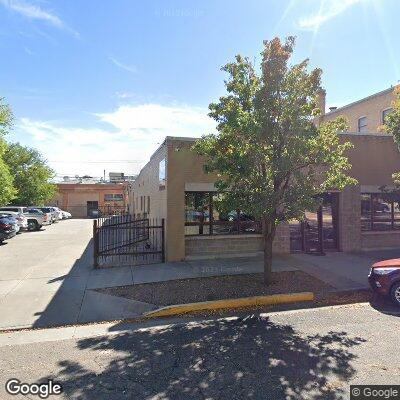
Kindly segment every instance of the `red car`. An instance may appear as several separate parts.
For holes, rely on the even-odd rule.
[[[368,278],[370,285],[374,291],[380,294],[390,296],[394,303],[400,306],[400,259],[392,259],[388,260],[382,261],[373,264],[369,274]]]

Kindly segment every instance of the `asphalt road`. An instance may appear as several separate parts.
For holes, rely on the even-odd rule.
[[[118,331],[121,326],[109,326],[108,333],[99,336],[92,332],[90,337],[54,341],[53,337],[43,330],[43,339],[48,341],[0,347],[0,399],[19,398],[8,396],[4,391],[4,382],[13,376],[24,382],[44,381],[51,378],[61,383],[65,391],[60,398],[97,400],[106,399],[230,399],[349,399],[349,384],[400,384],[400,318],[377,311],[368,304],[355,304],[346,306],[290,311],[260,315],[247,315],[230,318],[190,321],[144,328],[139,325],[127,330]]]

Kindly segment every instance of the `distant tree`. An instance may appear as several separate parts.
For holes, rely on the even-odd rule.
[[[5,159],[13,176],[15,186],[18,192],[16,196],[13,200],[13,204],[30,205],[42,205],[51,200],[56,195],[56,186],[48,181],[54,177],[54,171],[50,168],[37,150],[23,146],[18,143],[8,144],[5,154]]]
[[[384,122],[384,130],[385,132],[393,135],[394,140],[400,149],[400,84],[394,90],[395,99],[393,102],[393,111],[386,116],[386,120]],[[393,178],[397,186],[400,186],[400,171],[393,174]]]
[[[321,112],[317,107],[317,94],[320,89],[321,70],[317,68],[308,73],[308,59],[292,66],[287,65],[294,49],[295,39],[291,36],[283,44],[278,38],[264,42],[260,73],[256,71],[249,59],[238,55],[235,61],[222,68],[230,77],[225,83],[227,94],[209,106],[210,116],[217,121],[218,135],[207,135],[195,143],[194,148],[199,154],[206,156],[206,172],[217,172],[220,178],[216,185],[226,209],[234,210],[239,209],[262,220],[264,243],[264,276],[266,284],[271,282],[272,247],[278,223],[295,219],[303,219],[305,210],[316,207],[316,196],[329,189],[340,189],[357,182],[345,173],[351,167],[344,152],[351,147],[350,143],[340,143],[338,132],[346,130],[346,121],[343,117],[316,127],[314,120]]]
[[[10,108],[4,103],[2,98],[0,98],[0,206],[5,205],[11,201],[16,195],[16,191],[13,185],[13,179],[8,167],[4,160],[4,154],[6,150],[7,146],[4,137],[8,133],[10,128],[12,124],[13,116]]]

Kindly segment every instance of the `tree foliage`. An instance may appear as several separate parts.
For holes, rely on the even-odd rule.
[[[12,200],[16,196],[16,191],[13,185],[13,179],[8,166],[4,160],[4,154],[6,150],[7,146],[4,137],[8,132],[11,127],[13,116],[10,108],[4,103],[2,98],[0,98],[0,206],[6,204]]]
[[[13,143],[8,145],[5,154],[5,158],[8,164],[14,180],[14,185],[17,190],[17,194],[13,201],[14,204],[33,205],[42,205],[53,198],[56,192],[55,185],[48,182],[54,175],[54,171],[50,168],[37,150],[23,146],[18,143]]]
[[[351,167],[345,154],[352,144],[340,142],[338,132],[347,130],[346,120],[342,117],[317,127],[314,121],[321,111],[317,107],[317,95],[320,88],[322,71],[318,68],[308,72],[308,59],[290,67],[289,61],[294,49],[295,39],[289,36],[284,44],[277,38],[265,42],[259,74],[248,58],[237,55],[235,61],[221,68],[230,75],[225,84],[227,93],[216,103],[209,104],[210,116],[216,120],[218,133],[205,136],[194,144],[194,149],[200,154],[206,156],[206,172],[217,172],[220,178],[216,185],[227,210],[239,209],[260,219],[263,223],[265,276],[266,281],[270,280],[272,246],[277,226],[280,222],[303,217],[305,210],[315,207],[317,195],[331,188],[341,189],[356,181],[346,174]]]

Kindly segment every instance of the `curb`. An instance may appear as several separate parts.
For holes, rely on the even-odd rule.
[[[299,292],[301,293],[278,294],[272,295],[258,296],[234,299],[227,299],[211,301],[192,303],[173,305],[168,306],[157,309],[144,314],[143,317],[150,318],[179,315],[182,314],[203,311],[212,311],[220,309],[233,309],[253,306],[282,304],[309,301],[314,301],[314,293],[310,292]]]

